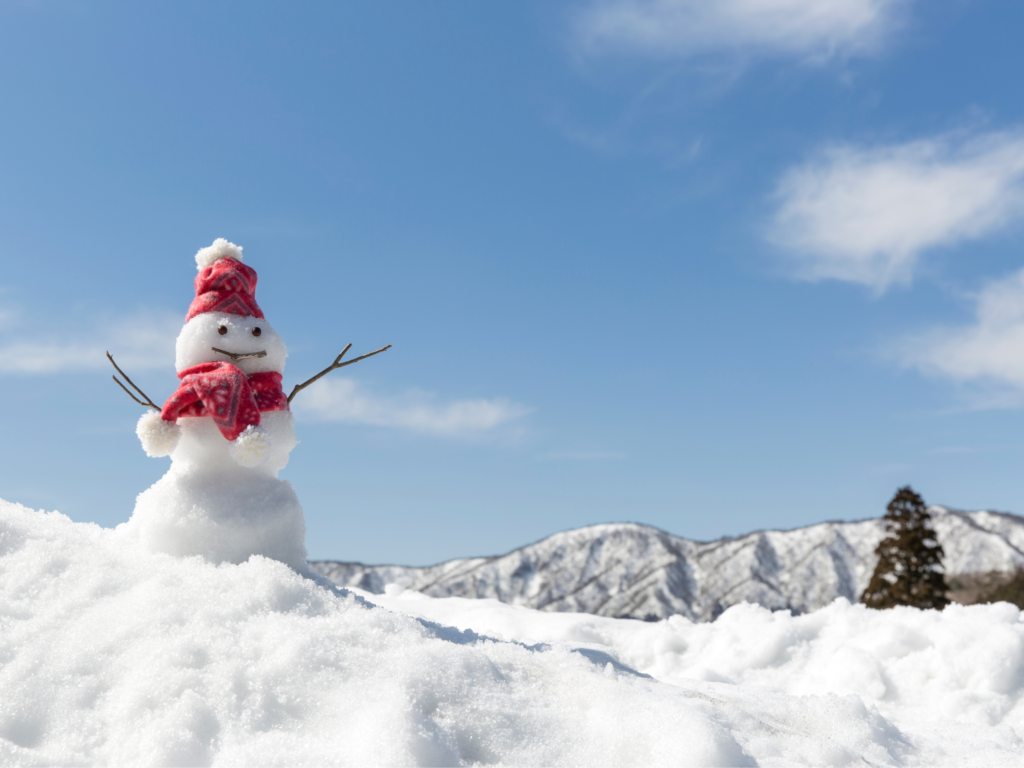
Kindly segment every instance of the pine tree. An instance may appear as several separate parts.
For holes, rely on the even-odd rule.
[[[871,608],[881,609],[904,605],[925,609],[931,608],[942,609],[949,602],[946,596],[947,587],[942,568],[943,549],[931,524],[931,518],[921,497],[907,486],[899,489],[888,506],[884,519],[887,534],[875,549],[879,560],[868,586],[861,597],[861,602]]]

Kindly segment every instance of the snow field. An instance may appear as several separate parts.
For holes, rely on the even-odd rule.
[[[275,561],[257,556],[242,565],[212,565],[197,557],[179,558],[127,546],[120,532],[74,523],[57,513],[44,514],[4,503],[0,554],[0,761],[24,765],[87,764],[205,765],[264,764],[448,765],[462,763],[557,764],[751,764],[708,702],[688,699],[684,692],[559,646],[542,649],[492,641],[372,606],[353,595],[338,595]]]
[[[386,594],[369,596],[384,607],[460,627],[469,627],[494,637],[532,642],[592,643],[615,655],[622,663],[665,682],[680,684],[700,680],[764,688],[799,696],[825,693],[854,694],[887,715],[931,721],[948,717],[983,726],[1011,725],[1024,735],[1024,618],[1016,607],[1008,603],[974,606],[951,605],[943,612],[898,608],[891,611],[872,611],[841,598],[819,611],[797,617],[748,604],[733,606],[712,623],[693,623],[677,615],[661,622],[626,621],[588,615],[543,613],[490,600],[436,599],[389,585]]]
[[[776,711],[763,716],[770,723],[785,709],[795,714],[794,703],[810,697],[835,696],[831,706],[850,707],[854,698],[889,726],[898,727],[898,736],[880,738],[894,764],[1024,765],[1024,614],[1008,603],[972,606],[952,605],[942,612],[900,608],[889,611],[872,611],[841,598],[817,612],[796,616],[745,603],[728,609],[714,623],[695,623],[678,616],[659,622],[620,620],[585,614],[548,613],[488,600],[433,598],[389,584],[384,595],[371,596],[380,606],[502,638],[516,638],[524,643],[557,642],[601,648],[623,664],[667,683],[697,689],[725,700],[740,701],[752,711],[770,700]],[[854,736],[855,727],[845,739],[840,733],[837,741],[865,751],[873,735]],[[829,716],[810,729],[823,735],[840,721]],[[816,718],[813,707],[796,718]],[[770,694],[784,694],[788,703]]]
[[[1005,604],[931,612],[872,612],[841,602],[800,618],[743,605],[732,608],[711,625],[676,619],[655,623],[537,612],[488,600],[434,599],[392,588],[371,600],[303,577],[279,562],[256,556],[237,566],[146,551],[121,527],[112,531],[0,501],[0,762],[23,765],[84,764],[215,765],[393,764],[622,765],[1022,765],[1024,629],[1018,610]]]

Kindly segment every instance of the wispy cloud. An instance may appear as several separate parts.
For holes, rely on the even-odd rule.
[[[39,328],[37,322],[30,331],[24,332],[17,312],[0,312],[8,321],[7,343],[0,348],[0,373],[36,374],[41,375],[76,370],[85,370],[111,367],[104,354],[108,349],[123,366],[135,370],[162,367],[172,368],[174,363],[174,343],[184,321],[180,314],[165,312],[150,312],[120,317],[107,317],[88,321],[72,318],[63,318],[63,325],[70,330],[58,330],[56,321],[48,328]]]
[[[337,378],[322,380],[302,393],[302,397],[296,400],[296,410],[299,416],[313,420],[345,422],[395,428],[441,436],[460,437],[479,435],[492,432],[520,418],[530,412],[532,408],[500,398],[439,402],[435,396],[420,392],[411,392],[398,396],[386,396],[371,392],[352,379]]]
[[[977,383],[991,388],[983,391],[984,405],[1020,405],[1024,391],[1024,269],[1007,278],[990,284],[975,297],[977,315],[972,323],[963,327],[941,328],[900,340],[886,352],[905,366],[915,368],[925,373],[964,383]]]
[[[910,282],[923,254],[927,250],[989,235],[1024,216],[1024,131],[981,134],[964,138],[940,137],[896,145],[871,148],[840,146],[828,148],[784,175],[776,190],[778,205],[768,237],[793,257],[796,277],[808,280],[836,279],[868,285],[880,293],[894,284]]]
[[[576,19],[575,32],[579,48],[588,53],[626,53],[669,58],[681,58],[720,52],[744,55],[785,54],[815,60],[868,52],[877,48],[899,24],[901,11],[910,5],[910,0],[598,0],[584,9]]]

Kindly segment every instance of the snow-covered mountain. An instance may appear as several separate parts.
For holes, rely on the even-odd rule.
[[[874,549],[884,533],[881,518],[854,522],[829,522],[788,531],[763,531],[711,542],[695,542],[640,524],[601,524],[560,533],[502,556],[454,560],[430,567],[375,566],[328,561],[310,562],[311,568],[340,586],[354,586],[379,595],[391,583],[436,597],[492,598],[545,611],[584,612],[611,617],[664,618],[677,613],[696,621],[710,621],[731,605],[746,602],[803,613],[823,607],[841,596],[856,602],[875,567]],[[1014,570],[1024,566],[1024,518],[994,511],[962,512],[934,506],[929,509],[944,552],[947,576]]]

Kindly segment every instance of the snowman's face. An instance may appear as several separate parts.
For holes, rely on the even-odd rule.
[[[223,313],[203,313],[192,318],[183,328],[176,342],[176,368],[177,372],[205,362],[228,362],[234,364],[247,375],[259,372],[274,372],[283,373],[287,351],[283,341],[266,320]],[[261,352],[266,355],[258,357],[238,357],[248,355],[255,355]]]

